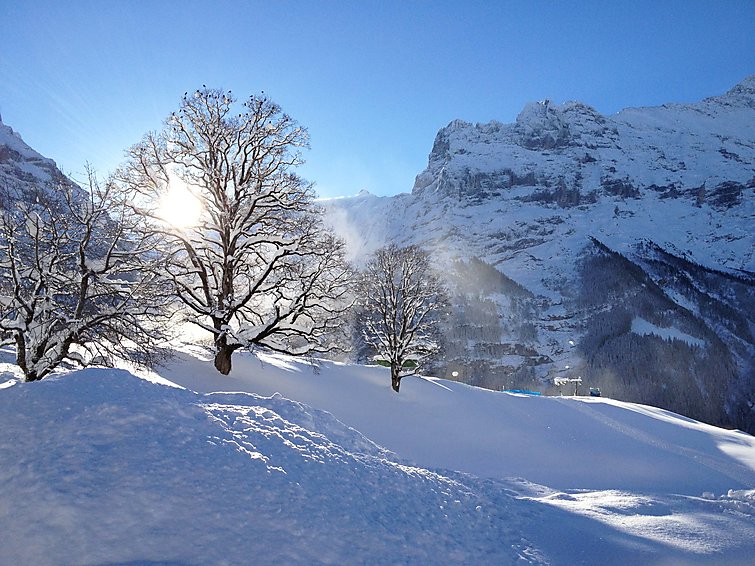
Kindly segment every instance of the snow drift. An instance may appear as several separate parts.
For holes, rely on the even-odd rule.
[[[245,563],[529,563],[710,563],[745,564],[754,552],[755,438],[705,425],[657,409],[604,400],[538,398],[501,394],[430,378],[407,378],[401,395],[391,392],[384,368],[307,363],[280,356],[240,356],[230,378],[220,378],[200,352],[185,353],[145,381],[124,370],[87,369],[28,384],[7,382],[0,395],[0,563],[69,564],[142,563],[202,564]],[[174,386],[178,382],[199,392]]]

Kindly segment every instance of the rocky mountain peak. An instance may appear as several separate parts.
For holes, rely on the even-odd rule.
[[[417,176],[413,193],[439,193],[473,203],[488,198],[505,199],[515,187],[531,187],[528,195],[516,194],[517,198],[533,198],[563,206],[575,206],[592,203],[601,195],[638,198],[646,191],[664,191],[671,197],[695,193],[702,186],[715,191],[723,183],[738,182],[735,198],[713,199],[719,205],[740,202],[742,189],[755,178],[755,75],[739,83],[726,94],[693,104],[668,104],[656,107],[630,108],[606,117],[582,102],[554,103],[548,100],[527,104],[512,125],[495,122],[474,125],[457,119],[438,132],[425,170]]]
[[[523,147],[535,150],[547,150],[567,146],[571,138],[568,122],[563,118],[563,108],[553,104],[548,100],[527,104],[517,117],[515,128],[517,143]]]
[[[590,106],[581,102],[571,101],[560,105],[546,100],[527,104],[517,118],[514,127],[515,136],[514,141],[520,146],[528,149],[545,151],[572,146],[580,146],[590,143],[591,138],[609,138],[617,132],[608,119]]]
[[[71,183],[58,168],[54,160],[43,156],[26,144],[21,135],[8,125],[0,121],[0,191],[23,198],[23,194],[28,193],[30,194],[40,186],[52,186],[56,183]]]
[[[742,81],[730,89],[726,94],[708,98],[703,102],[714,102],[726,105],[739,106],[743,106],[751,108],[755,108],[755,74],[747,77]]]

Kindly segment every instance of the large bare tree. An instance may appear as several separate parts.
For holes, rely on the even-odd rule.
[[[142,218],[133,213],[128,197],[111,183],[100,184],[90,171],[88,191],[65,181],[54,187],[40,187],[21,198],[18,191],[5,187],[0,204],[0,333],[2,345],[15,345],[17,362],[27,381],[35,381],[43,378],[66,360],[83,365],[115,356],[140,362],[153,360],[163,341],[168,297],[158,273],[153,241],[141,229]]]
[[[401,247],[390,245],[376,251],[369,260],[359,279],[357,322],[365,341],[390,367],[392,388],[398,393],[402,377],[420,372],[423,362],[439,351],[438,322],[445,312],[447,305],[446,291],[438,275],[432,271],[428,254],[417,246]]]
[[[123,185],[142,193],[142,212],[152,220],[153,230],[164,235],[168,258],[167,271],[180,301],[187,307],[188,321],[210,332],[214,340],[216,369],[225,375],[231,371],[231,356],[237,349],[260,345],[276,351],[299,355],[329,351],[339,345],[335,333],[341,326],[341,314],[348,306],[346,298],[351,277],[343,256],[343,244],[324,227],[321,210],[314,205],[312,187],[293,172],[301,162],[300,149],[308,144],[307,132],[266,96],[252,96],[238,108],[231,93],[206,88],[184,96],[179,109],[169,117],[162,132],[151,133],[130,150],[128,160],[115,175]],[[174,195],[182,192],[184,201],[195,203],[197,218],[190,222],[172,217],[175,211],[165,210],[166,195],[181,208]]]

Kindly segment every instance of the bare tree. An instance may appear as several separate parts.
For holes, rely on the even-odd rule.
[[[423,362],[439,350],[438,323],[447,306],[446,292],[438,276],[432,271],[428,254],[416,246],[400,248],[393,244],[376,251],[360,276],[357,320],[365,342],[390,365],[392,388],[398,393],[402,377],[420,372]]]
[[[149,134],[130,151],[128,160],[116,175],[123,185],[142,193],[142,212],[152,220],[152,229],[164,236],[168,256],[167,271],[180,301],[188,308],[188,321],[210,332],[214,340],[216,369],[225,375],[231,371],[231,356],[237,349],[260,345],[279,352],[300,355],[330,351],[339,345],[334,333],[342,327],[341,315],[349,305],[346,300],[351,275],[343,257],[343,244],[324,227],[321,210],[314,205],[312,188],[292,171],[301,163],[299,148],[307,146],[307,132],[265,96],[252,96],[237,110],[230,92],[206,89],[185,95],[178,111],[170,116],[162,132]],[[192,222],[174,222],[165,211],[165,198],[177,191],[197,204],[197,218]]]
[[[17,362],[28,382],[42,379],[63,362],[68,361],[83,365],[115,356],[147,363],[153,358],[161,340],[165,338],[161,322],[166,314],[166,291],[156,274],[152,240],[137,236],[142,219],[133,214],[127,198],[112,183],[100,184],[90,170],[88,192],[66,182],[54,188],[38,187],[35,194],[27,195],[25,200],[13,200],[14,191],[6,190],[0,208],[0,330],[3,345],[15,345]]]

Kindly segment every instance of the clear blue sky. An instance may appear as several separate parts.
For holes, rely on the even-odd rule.
[[[415,175],[424,168],[436,131],[457,117],[471,122],[512,121],[527,101],[549,98],[555,101],[582,100],[604,113],[613,113],[625,107],[691,101],[722,93],[755,70],[755,0],[671,1],[452,1],[218,1],[202,0],[44,1],[0,0],[0,111],[5,122],[20,132],[29,144],[77,177],[87,160],[105,174],[123,159],[123,151],[161,123],[178,105],[181,95],[204,85],[230,89],[240,98],[263,90],[311,132],[311,147],[301,172],[323,196],[349,195],[365,188],[378,195],[410,191]]]

